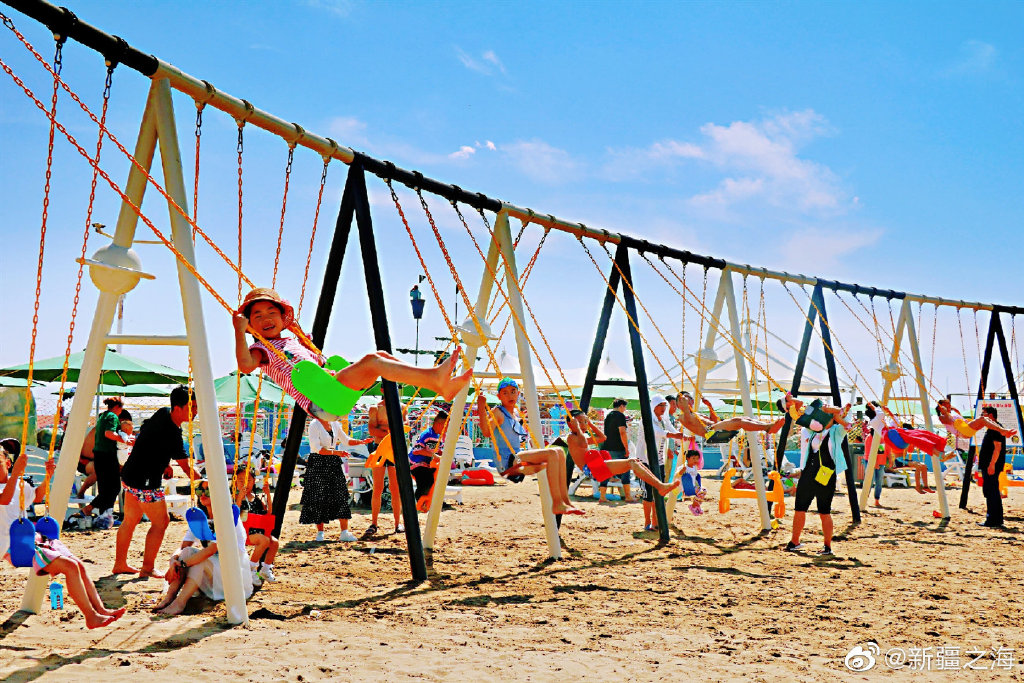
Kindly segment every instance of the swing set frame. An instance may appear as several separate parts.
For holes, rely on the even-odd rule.
[[[302,146],[350,166],[310,337],[315,345],[323,345],[353,220],[358,232],[377,349],[392,350],[365,180],[365,172],[497,215],[474,313],[483,318],[497,278],[499,253],[503,258],[510,309],[522,320],[522,296],[509,224],[510,218],[556,230],[616,247],[580,404],[586,410],[593,391],[617,285],[622,281],[627,314],[631,317],[630,340],[650,463],[657,465],[645,366],[629,261],[630,251],[720,270],[721,277],[704,346],[712,348],[724,306],[729,317],[729,334],[739,345],[741,336],[733,273],[813,287],[825,339],[824,289],[904,301],[892,356],[898,362],[901,327],[911,330],[908,341],[917,367],[922,403],[927,408],[918,341],[909,311],[909,302],[993,311],[979,391],[981,396],[996,338],[1014,402],[1019,401],[998,316],[1024,314],[1024,307],[1001,306],[879,289],[740,264],[545,215],[445,183],[362,154],[259,109],[78,19],[68,10],[41,0],[2,0],[6,4],[48,27],[54,34],[80,43],[152,80],[134,152],[136,164],[130,169],[111,249],[126,255],[133,244],[142,201],[158,144],[169,206],[186,334],[154,337],[110,334],[118,297],[147,275],[140,268],[125,268],[113,263],[90,263],[100,293],[63,445],[70,452],[80,451],[101,368],[103,350],[110,342],[188,346],[192,360],[200,423],[217,431],[218,421],[210,356],[190,223],[184,211],[188,205],[171,95],[172,89],[285,140],[291,146]],[[404,439],[394,442],[396,467],[403,504],[413,580],[427,579],[423,550],[434,547],[439,513],[468,389],[457,396],[446,436],[438,482],[421,540]],[[240,581],[243,559],[235,544],[224,544],[221,554],[229,621],[246,624],[248,619]],[[273,506],[280,531],[306,415],[295,408]],[[215,467],[208,469],[215,526],[223,530],[234,526],[227,470]],[[519,324],[516,335],[529,421],[540,425],[539,408],[526,333]],[[62,457],[53,481],[54,514],[63,517],[77,459]],[[560,544],[546,483],[539,477],[549,555],[560,558]],[[403,433],[402,410],[396,384],[384,381],[383,391],[391,433]],[[762,528],[771,528],[760,465],[764,458],[758,439],[751,446]],[[745,356],[736,353],[737,378],[745,416],[753,417]],[[30,577],[22,608],[37,612],[43,596],[44,579]],[[662,542],[668,542],[668,522],[663,499],[655,497]],[[206,445],[208,462],[224,462],[222,444],[216,439]],[[830,345],[825,345],[832,399],[839,403]],[[798,364],[804,367],[814,309],[809,314]],[[473,360],[479,347],[470,343],[464,358]],[[697,391],[707,373],[700,369]],[[856,500],[850,498],[854,514],[858,514]],[[949,516],[942,494],[943,517]],[[477,323],[478,341],[485,343]],[[927,427],[932,423],[925,409]]]

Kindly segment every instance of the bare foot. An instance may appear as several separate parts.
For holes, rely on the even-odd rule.
[[[469,369],[462,374],[455,377],[451,377],[447,378],[442,386],[441,394],[448,401],[452,401],[459,392],[470,383],[473,375],[473,370]]]
[[[86,619],[86,625],[88,629],[94,629],[104,627],[115,621],[117,617],[106,615],[97,615],[92,619]]]
[[[785,423],[785,418],[780,418],[767,429],[767,433],[772,434],[779,432]]]
[[[557,515],[584,515],[585,511],[581,510],[570,505],[562,504],[555,504],[552,508],[552,512]]]
[[[161,579],[165,578],[165,573],[154,569],[147,569],[143,568],[139,573],[141,578],[152,578]]]
[[[517,474],[521,473],[523,467],[522,463],[516,463],[509,468],[501,472],[500,475],[504,478],[508,478]]]
[[[180,615],[183,611],[183,607],[178,607],[173,602],[165,607],[161,609],[157,610],[158,613],[168,615]]]
[[[680,486],[681,481],[677,480],[669,484],[662,484],[657,487],[659,494],[663,496],[667,495]]]
[[[882,506],[879,500],[875,500],[874,505],[876,507],[882,507]]]
[[[112,610],[105,608],[101,610],[97,610],[98,613],[105,616],[113,616],[118,619],[121,616],[127,611],[127,607],[123,607],[116,610]]]
[[[138,574],[140,570],[132,567],[126,564],[122,565],[115,565],[112,570],[112,574],[116,575],[121,574]]]

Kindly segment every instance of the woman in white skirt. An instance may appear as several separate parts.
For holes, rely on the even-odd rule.
[[[175,615],[182,613],[189,599],[197,592],[201,592],[213,601],[220,601],[225,598],[216,541],[203,542],[196,538],[191,529],[187,529],[180,548],[172,555],[169,568],[165,576],[167,588],[163,597],[153,609],[161,613]],[[245,558],[246,532],[240,520],[236,520],[232,540],[238,545],[240,557]],[[200,505],[211,515],[209,483],[203,479],[197,486]],[[247,599],[253,594],[253,586],[251,572],[242,571],[243,590]]]

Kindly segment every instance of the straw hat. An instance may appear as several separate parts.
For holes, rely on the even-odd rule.
[[[282,310],[282,314],[284,326],[288,327],[294,323],[294,310],[291,304],[280,296],[275,290],[268,288],[255,288],[246,295],[242,303],[236,312],[248,318],[251,306],[255,303],[261,301],[267,301],[279,306]]]

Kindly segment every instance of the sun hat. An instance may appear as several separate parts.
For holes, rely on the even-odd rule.
[[[236,313],[244,316],[248,319],[250,311],[252,305],[260,301],[267,301],[279,306],[282,310],[282,315],[285,328],[294,323],[294,310],[291,304],[280,296],[275,290],[268,288],[255,288],[246,295],[242,303],[237,310]]]

